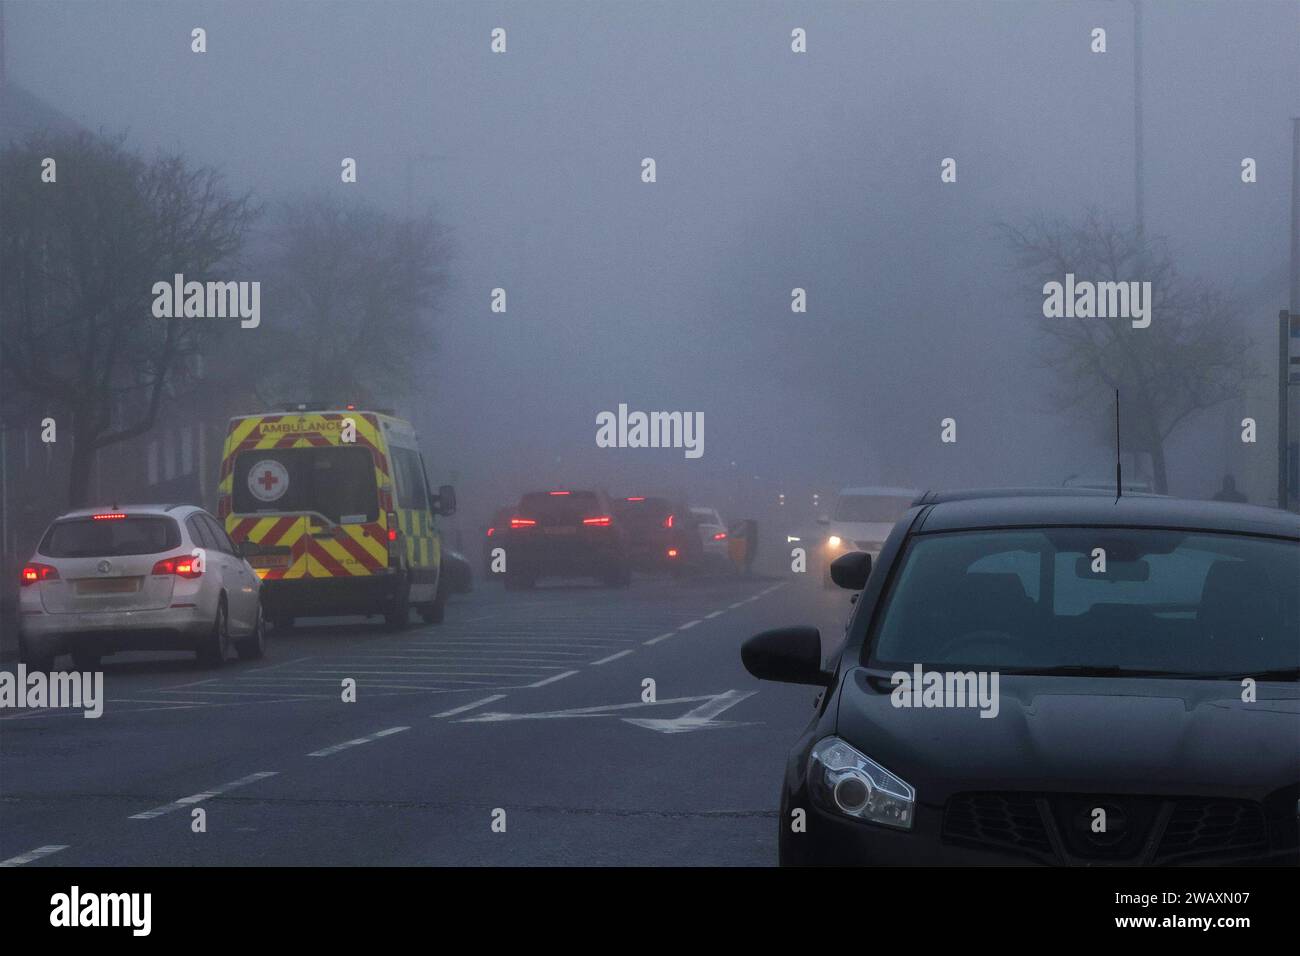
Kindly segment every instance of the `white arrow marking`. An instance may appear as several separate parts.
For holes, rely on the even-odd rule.
[[[489,712],[455,722],[493,722],[523,719],[547,719],[573,717],[615,716],[609,712],[676,703],[691,703],[713,699],[713,695],[662,700],[651,703],[639,702],[623,703],[528,714],[493,712]]]
[[[674,719],[622,718],[628,723],[665,733],[676,733],[732,726],[742,726],[747,722],[725,721],[717,721],[713,718],[756,693],[756,691],[743,692],[732,690],[716,696],[707,702]]]
[[[618,716],[619,712],[673,704],[689,703],[698,705],[680,717],[672,719],[622,718],[625,722],[664,733],[674,733],[741,725],[745,722],[719,721],[712,719],[755,693],[732,690],[719,694],[666,699],[653,702],[631,702],[536,713],[514,713],[490,712],[463,719],[455,722],[498,722],[511,720],[606,717]]]

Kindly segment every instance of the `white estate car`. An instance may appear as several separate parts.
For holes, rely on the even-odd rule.
[[[833,587],[828,570],[831,562],[842,554],[852,551],[868,552],[875,561],[894,523],[910,506],[920,492],[912,489],[893,487],[872,486],[844,488],[840,491],[831,514],[817,519],[825,528],[821,549],[823,586]]]
[[[76,510],[54,520],[21,573],[19,593],[19,641],[23,660],[34,669],[52,670],[56,655],[70,653],[78,669],[96,670],[102,656],[123,650],[194,650],[200,662],[219,667],[233,643],[241,658],[258,658],[264,653],[265,637],[259,594],[261,581],[216,520],[201,508],[187,505],[140,505],[121,508]]]

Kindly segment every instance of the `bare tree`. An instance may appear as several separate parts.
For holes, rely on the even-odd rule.
[[[1023,225],[1001,224],[999,228],[1025,278],[1025,293],[1041,305],[1046,281],[1063,282],[1067,273],[1094,282],[1151,281],[1150,327],[1134,329],[1127,318],[1042,318],[1044,364],[1056,374],[1053,403],[1109,439],[1114,389],[1121,392],[1126,448],[1150,454],[1154,489],[1163,494],[1169,489],[1165,444],[1172,434],[1199,413],[1242,393],[1245,382],[1258,375],[1235,303],[1226,294],[1202,281],[1179,275],[1165,239],[1146,237],[1093,209],[1079,222],[1038,218]]]
[[[265,302],[277,320],[265,329],[268,334],[267,354],[275,357],[266,367],[260,391],[275,390],[278,398],[335,401],[386,402],[413,389],[419,362],[434,346],[432,319],[446,285],[449,247],[432,213],[400,218],[360,202],[348,202],[323,194],[297,200],[280,208],[269,238],[270,281]]]
[[[248,197],[229,197],[216,170],[190,167],[181,156],[163,155],[147,162],[124,148],[122,139],[80,134],[40,135],[0,152],[0,363],[11,386],[5,400],[55,410],[67,416],[73,442],[68,496],[73,506],[86,503],[89,478],[97,450],[151,430],[169,383],[185,374],[187,358],[200,348],[203,320],[153,318],[153,284],[183,273],[187,280],[205,281],[232,264],[256,211]],[[42,160],[49,156],[57,161],[57,181],[42,182]]]

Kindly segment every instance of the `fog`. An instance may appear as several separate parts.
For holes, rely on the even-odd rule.
[[[339,189],[395,212],[431,204],[452,240],[451,285],[433,321],[436,349],[414,393],[395,402],[424,435],[434,481],[454,478],[470,519],[534,486],[604,483],[616,495],[670,487],[728,510],[860,483],[941,486],[1060,483],[1069,473],[1109,474],[1114,450],[1047,402],[1052,376],[1038,361],[1040,303],[1026,298],[995,224],[1038,216],[1076,218],[1092,207],[1131,222],[1134,207],[1133,6],[1130,2],[857,4],[9,3],[6,7],[7,76],[90,130],[125,131],[132,150],[171,149],[223,171],[230,187],[272,202],[305,190]],[[1300,7],[1293,3],[1146,3],[1142,4],[1145,230],[1170,238],[1179,268],[1237,294],[1265,376],[1288,286],[1291,120],[1300,110]],[[703,412],[704,456],[692,461],[678,449],[598,449],[595,415],[619,407]],[[1240,403],[1200,415],[1169,442],[1171,492],[1205,497],[1217,487]],[[1248,386],[1263,423],[1276,403],[1267,376]],[[1275,463],[1266,449],[1244,481],[1267,489]],[[357,158],[358,183],[339,184],[340,158]],[[957,419],[957,443],[940,443],[939,421]],[[190,52],[190,30],[207,29],[208,53]],[[1243,185],[1240,161],[1256,159],[1260,181]],[[490,32],[505,27],[509,52],[491,53]],[[792,28],[806,29],[808,53],[791,53]],[[508,290],[506,314],[489,310],[494,287]],[[957,158],[957,182],[940,182],[943,158]],[[1107,30],[1106,53],[1089,51],[1093,27]],[[807,290],[807,313],[790,311],[794,287]],[[641,182],[642,158],[655,158],[657,182]]]

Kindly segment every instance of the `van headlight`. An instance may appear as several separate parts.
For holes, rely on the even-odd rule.
[[[808,774],[811,798],[823,809],[843,816],[900,829],[911,829],[914,821],[915,791],[911,786],[839,738],[830,736],[817,743],[811,751]]]
[[[830,535],[827,540],[827,546],[831,549],[839,549],[843,542],[841,538],[837,535]]]

